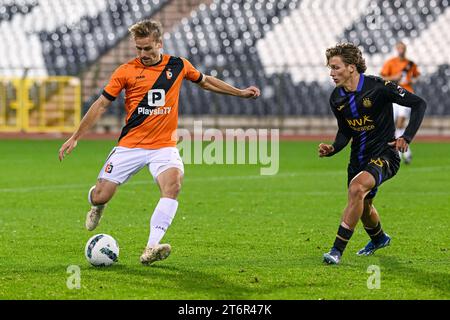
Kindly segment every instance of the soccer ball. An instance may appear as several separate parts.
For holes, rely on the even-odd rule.
[[[85,255],[90,264],[94,266],[108,266],[118,261],[119,252],[119,248],[118,244],[114,238],[109,235],[105,234],[98,234],[91,237],[87,242],[85,248]]]

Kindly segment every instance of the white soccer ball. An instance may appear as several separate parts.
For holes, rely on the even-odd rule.
[[[119,251],[119,247],[117,242],[114,238],[109,235],[105,234],[98,234],[91,237],[87,242],[85,248],[85,255],[87,260],[94,266],[108,266],[118,261]]]

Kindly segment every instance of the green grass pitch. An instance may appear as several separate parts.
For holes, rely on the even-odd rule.
[[[88,209],[87,193],[115,141],[81,141],[73,153],[60,164],[56,155],[62,141],[32,141],[6,140],[0,143],[0,299],[450,299],[450,143],[413,143],[414,160],[411,166],[403,165],[395,178],[382,185],[374,203],[382,218],[383,228],[394,238],[390,246],[369,257],[358,257],[354,253],[367,243],[368,237],[359,223],[339,266],[327,266],[322,263],[322,256],[332,245],[346,199],[346,168],[349,148],[332,158],[322,159],[317,158],[317,142],[281,142],[280,147],[280,170],[276,176],[260,176],[258,165],[187,165],[178,213],[164,240],[173,246],[171,257],[148,268],[139,264],[139,257],[147,241],[151,213],[159,198],[159,192],[148,171],[143,170],[120,189],[109,205],[99,227],[92,233],[84,229],[85,215]],[[116,238],[120,246],[119,263],[109,268],[94,268],[84,258],[84,244],[94,233],[107,233]],[[66,284],[71,274],[66,271],[70,265],[80,266],[81,289],[69,289]],[[371,279],[370,266],[377,266],[380,271],[380,289],[368,289]]]

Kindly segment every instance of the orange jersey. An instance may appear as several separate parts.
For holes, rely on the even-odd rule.
[[[183,78],[197,83],[201,81],[203,76],[188,60],[163,54],[160,62],[150,67],[143,65],[139,58],[134,59],[116,69],[102,94],[108,99],[112,101],[118,96],[122,89],[125,89],[125,95],[126,123],[121,132],[118,145],[124,147],[133,148],[156,149],[176,146],[177,141],[175,135],[178,123],[178,110],[179,96]]]
[[[395,57],[388,60],[384,65],[381,72],[381,76],[385,77],[392,76],[402,73],[402,77],[399,82],[399,85],[403,87],[410,92],[414,92],[412,85],[412,79],[418,77],[420,74],[416,64],[410,60],[406,59],[400,59],[399,57]]]

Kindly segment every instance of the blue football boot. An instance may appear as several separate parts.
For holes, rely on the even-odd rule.
[[[362,256],[366,256],[374,254],[375,251],[379,249],[383,248],[389,245],[391,241],[391,237],[389,235],[385,234],[385,236],[379,242],[375,244],[371,239],[366,246],[357,252],[357,255]]]

